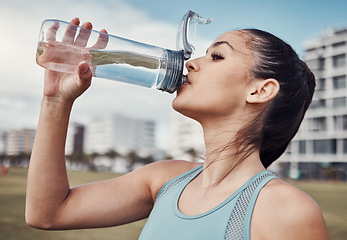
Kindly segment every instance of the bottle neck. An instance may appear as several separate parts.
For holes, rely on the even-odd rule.
[[[183,51],[175,51],[166,49],[167,53],[167,63],[165,75],[163,81],[158,85],[157,89],[170,93],[174,93],[177,89],[183,85],[183,74],[184,56]]]

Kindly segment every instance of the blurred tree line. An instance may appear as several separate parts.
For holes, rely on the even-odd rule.
[[[87,154],[81,151],[75,152],[69,155],[66,155],[66,160],[72,163],[82,164],[87,165],[89,170],[93,171],[97,170],[95,163],[96,159],[101,157],[109,159],[111,161],[116,161],[123,158],[126,162],[128,170],[132,170],[134,165],[139,163],[145,165],[154,162],[154,157],[151,155],[144,157],[139,156],[134,150],[123,156],[119,153],[113,149],[111,149],[103,154],[95,152],[93,153]],[[0,162],[1,166],[6,164],[7,165],[19,167],[27,167],[30,161],[31,153],[20,152],[20,153],[14,155],[0,154]]]

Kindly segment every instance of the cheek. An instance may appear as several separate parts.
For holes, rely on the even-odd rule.
[[[172,102],[172,107],[177,111],[186,116],[197,120],[201,116],[221,114],[234,105],[232,104],[233,98],[233,94],[225,88],[219,88],[216,84],[212,85],[198,86],[194,89],[183,89],[187,91],[181,91]]]
[[[188,85],[179,90],[178,94],[172,103],[173,108],[177,111],[189,117],[198,114],[226,114],[238,107],[243,105],[245,94],[247,78],[244,69],[229,68],[226,73],[225,68],[219,69],[215,68],[213,74],[209,74],[201,72],[201,77],[197,80],[192,85]]]

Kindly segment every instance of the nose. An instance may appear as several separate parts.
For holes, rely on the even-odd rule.
[[[186,63],[186,67],[188,71],[188,72],[193,71],[199,71],[199,63],[198,65],[197,59],[193,59],[195,60],[190,60]]]

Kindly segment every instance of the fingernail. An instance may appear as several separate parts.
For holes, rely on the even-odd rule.
[[[80,68],[80,72],[83,73],[83,74],[88,72],[89,68],[87,63],[82,63],[84,64],[81,64]]]

